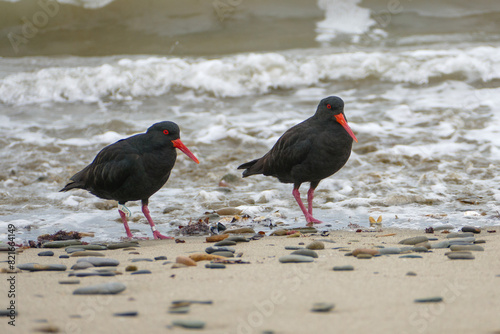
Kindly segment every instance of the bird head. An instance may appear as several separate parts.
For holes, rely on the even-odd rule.
[[[344,112],[344,103],[342,99],[336,96],[331,96],[321,100],[318,106],[316,114],[321,118],[331,119],[333,115],[336,122],[338,122],[347,132],[353,139],[354,141],[358,142],[356,137],[350,128],[345,117]]]
[[[159,135],[168,140],[172,143],[174,148],[176,148],[180,150],[195,162],[199,165],[199,160],[194,155],[182,142],[180,139],[180,130],[177,124],[173,122],[167,121],[156,123],[149,128],[148,127],[147,133],[151,132],[161,134]]]

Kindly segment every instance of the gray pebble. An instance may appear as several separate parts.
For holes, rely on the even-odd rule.
[[[83,250],[84,251],[78,251],[71,253],[71,257],[103,257],[106,255],[100,252]]]
[[[412,248],[412,251],[415,252],[429,252],[428,248],[421,246],[416,246]]]
[[[112,277],[116,275],[117,274],[111,271],[107,271],[105,272],[84,272],[72,273],[67,276],[72,277],[89,277],[93,276],[108,277]]]
[[[200,329],[204,328],[205,324],[205,322],[199,320],[179,319],[175,319],[177,320],[173,320],[172,325],[190,329]]]
[[[153,262],[153,260],[149,258],[135,258],[130,260],[132,262]]]
[[[68,284],[80,284],[80,280],[61,280],[60,282],[59,280],[59,284],[67,285]]]
[[[238,242],[236,243],[241,242],[249,242],[250,240],[250,239],[240,236],[231,236],[223,240]]]
[[[235,249],[231,247],[209,247],[205,249],[206,253],[211,254],[217,252],[225,251],[233,253],[235,253]]]
[[[74,291],[73,294],[80,295],[84,295],[107,294],[117,294],[125,290],[126,286],[120,282],[110,282],[108,283],[98,284],[80,288]]]
[[[318,258],[318,254],[314,251],[310,249],[300,249],[292,252],[291,254],[295,255],[299,255],[308,256],[314,258]]]
[[[65,255],[67,254],[63,255],[60,255],[59,258],[69,258],[69,255]]]
[[[359,254],[355,257],[358,259],[369,259],[373,258],[373,255],[371,254],[370,254],[363,253]]]
[[[188,306],[172,307],[169,308],[168,312],[172,314],[185,314],[189,312],[190,310],[189,304]]]
[[[475,237],[467,237],[463,238],[455,238],[451,240],[449,240],[450,244],[450,245],[455,244],[471,244],[475,242]]]
[[[279,258],[279,262],[284,263],[294,263],[309,262],[313,262],[313,258],[308,256],[298,255],[287,255]]]
[[[355,268],[351,265],[345,265],[341,266],[334,266],[333,269],[335,271],[353,271],[354,269]]]
[[[418,237],[413,237],[405,239],[400,241],[399,244],[412,245],[414,245],[422,242],[426,242],[428,241],[428,237],[424,236],[416,236]]]
[[[101,250],[107,250],[107,247],[103,245],[92,244],[89,244],[85,245],[81,245],[77,246],[77,248],[85,250],[92,250],[96,251]],[[76,248],[75,246],[71,246],[67,248],[64,250],[68,251],[68,249]]]
[[[214,246],[218,247],[229,246],[233,246],[237,244],[237,243],[238,242],[225,239],[225,240],[220,241],[214,244]]]
[[[413,254],[406,254],[408,255],[403,255],[398,258],[423,258],[422,256]]]
[[[134,317],[138,315],[138,312],[136,311],[130,311],[128,312],[124,312],[114,313],[113,316],[122,317]]]
[[[49,242],[44,243],[42,247],[45,248],[60,248],[75,245],[81,245],[82,243],[81,241],[77,240],[63,240],[59,241],[55,241]]]
[[[60,264],[43,264],[31,263],[28,263],[24,264],[20,264],[16,266],[18,268],[22,270],[35,271],[64,271],[68,268],[64,265]]]
[[[229,251],[219,251],[211,253],[212,255],[223,256],[229,258],[234,257],[234,253]]]
[[[431,243],[431,248],[434,249],[439,249],[446,248],[450,247],[450,242],[449,240],[445,240],[440,242],[439,242],[432,244]]]
[[[209,263],[205,265],[205,268],[214,269],[225,269],[226,267],[226,265],[221,263]]]
[[[443,300],[443,298],[441,297],[427,297],[429,298],[425,298],[415,299],[414,302],[419,303],[433,303],[442,302]]]
[[[473,237],[474,235],[475,234],[471,232],[467,232],[465,233],[451,233],[447,234],[446,238],[449,239],[456,238],[460,238]]]
[[[335,305],[332,303],[314,303],[312,308],[311,311],[314,312],[327,312],[331,311],[334,307]]]
[[[64,250],[69,254],[73,254],[72,253],[85,251],[85,249],[81,247],[76,246],[74,247],[68,247]]]
[[[378,249],[379,253],[382,255],[399,254],[401,253],[401,249],[397,247],[388,247],[386,248],[382,248]]]
[[[94,266],[93,264],[89,262],[84,261],[82,262],[78,262],[71,267],[72,270],[80,270],[89,268]]]
[[[82,262],[87,262],[91,263],[95,266],[97,267],[106,266],[117,266],[119,265],[119,261],[111,258],[88,257],[84,258],[82,258],[78,260],[77,259],[77,263]]]
[[[54,256],[54,252],[52,251],[41,251],[43,252],[39,252],[38,255],[39,256]]]
[[[411,271],[410,271],[405,274],[408,276],[417,276],[417,274],[415,272]]]
[[[304,247],[296,246],[285,246],[285,249],[288,250],[295,250],[304,249]]]
[[[468,252],[450,252],[446,254],[449,259],[454,260],[470,260],[475,259],[474,255],[472,253]]]
[[[167,260],[167,256],[158,256],[153,259],[156,261],[163,260]]]
[[[117,249],[131,247],[137,247],[139,246],[137,242],[122,242],[118,243],[108,244],[107,247],[109,249]]]
[[[138,270],[133,272],[132,271],[131,275],[149,274],[153,273],[149,270]]]
[[[451,245],[450,248],[451,251],[484,251],[484,248],[481,246],[477,245],[473,244],[475,245]]]

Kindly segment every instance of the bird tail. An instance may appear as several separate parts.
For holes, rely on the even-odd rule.
[[[263,173],[255,168],[253,168],[260,159],[256,159],[249,162],[243,164],[237,167],[239,168],[236,169],[244,169],[246,170],[242,172],[243,177],[245,177],[257,174],[259,174]]]
[[[83,189],[83,185],[81,183],[77,182],[69,182],[65,187],[60,190],[60,192],[68,191],[72,189]]]
[[[60,192],[72,190],[70,189],[86,189],[85,187],[85,183],[87,172],[88,166],[82,170],[74,175],[70,178],[71,182],[67,183],[65,187],[60,190]]]

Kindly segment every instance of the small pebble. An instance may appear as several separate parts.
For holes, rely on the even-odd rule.
[[[84,295],[107,294],[117,294],[125,290],[126,286],[120,282],[110,282],[108,283],[98,284],[80,288],[74,291],[73,290],[73,294],[80,295]]]
[[[399,258],[424,258],[420,255],[410,254],[405,255],[399,256]]]
[[[149,270],[138,270],[131,273],[133,275],[147,274],[149,274],[153,273]]]
[[[314,303],[311,310],[313,312],[327,312],[331,311],[334,307],[334,304],[330,303]]]
[[[474,255],[472,253],[468,252],[460,252],[456,251],[458,252],[450,252],[446,254],[449,259],[454,260],[470,260],[475,259]]]
[[[70,246],[75,245],[81,245],[82,243],[81,241],[77,240],[62,240],[60,241],[56,241],[48,242],[44,243],[42,247],[45,248],[61,248]]]
[[[279,262],[284,263],[294,263],[309,262],[313,262],[313,258],[308,256],[298,255],[287,255],[279,258]]]
[[[451,245],[450,248],[451,251],[484,251],[484,248],[481,246],[477,245],[473,244],[475,245]]]
[[[189,304],[188,306],[184,306],[176,307],[173,306],[169,308],[168,312],[172,314],[185,314],[189,312],[190,310]]]
[[[416,247],[412,247],[412,251],[415,252],[429,252],[429,249],[425,247],[421,246],[414,246]]]
[[[314,258],[318,258],[318,254],[314,251],[310,249],[300,249],[292,252],[291,254],[298,255],[308,256]]]
[[[122,242],[118,243],[108,244],[107,247],[109,249],[117,249],[131,247],[137,247],[139,246],[137,242]]]
[[[450,245],[455,244],[471,244],[475,242],[475,237],[467,237],[463,238],[455,238],[451,240],[449,240],[450,244]]]
[[[475,234],[471,232],[467,232],[465,233],[451,233],[447,234],[446,238],[448,239],[455,238],[460,238],[473,237],[474,235]]]
[[[43,252],[39,252],[38,255],[39,256],[54,256],[54,252],[52,251],[41,251]]]
[[[68,247],[64,250],[69,254],[71,254],[77,252],[81,252],[85,251],[85,249],[81,247],[76,246],[74,247]]]
[[[341,266],[334,266],[333,269],[335,271],[353,271],[354,269],[355,268],[351,265],[345,265]]]
[[[103,257],[106,255],[104,254],[99,252],[93,251],[88,251],[85,250],[81,251],[76,251],[71,253],[71,257]]]
[[[163,260],[167,260],[167,256],[158,256],[153,259],[156,261]]]
[[[211,254],[215,252],[220,252],[225,251],[233,253],[235,252],[235,249],[231,247],[209,247],[205,249],[205,251],[206,253]]]
[[[78,262],[71,267],[72,270],[81,270],[86,269],[91,267],[95,267],[92,263],[84,261],[82,262]]]
[[[358,259],[371,259],[373,256],[374,255],[363,253],[359,254],[355,257]]]
[[[134,317],[138,315],[138,312],[136,311],[130,311],[128,312],[124,312],[114,313],[113,316],[122,317]]]
[[[352,253],[353,256],[357,257],[362,254],[368,254],[374,256],[380,254],[380,251],[375,249],[359,248],[356,249],[352,251]]]
[[[138,267],[134,265],[128,265],[125,269],[126,272],[130,272],[137,271],[138,269]]]
[[[430,245],[432,249],[437,249],[446,248],[450,247],[450,243],[449,240],[445,240],[440,242],[438,242]]]
[[[172,325],[190,329],[200,329],[204,328],[205,324],[205,322],[199,320],[179,319],[175,319],[177,320],[173,320]]]
[[[400,254],[401,253],[401,249],[397,247],[385,247],[387,248],[382,248],[378,249],[379,254],[384,255],[396,254]]]
[[[466,226],[461,229],[464,233],[470,232],[476,234],[477,234],[481,233],[481,229],[476,227],[470,226]]]
[[[85,257],[78,260],[77,259],[77,263],[82,262],[88,262],[92,264],[97,267],[106,266],[117,266],[119,265],[119,261],[111,258],[89,257]]]
[[[236,241],[228,240],[224,240],[217,242],[213,245],[219,247],[229,246],[233,246],[237,244],[237,242]]]
[[[234,253],[230,251],[216,251],[218,252],[213,252],[211,255],[221,256],[231,258],[229,257],[234,257]]]
[[[426,242],[428,241],[428,237],[426,236],[416,236],[418,237],[413,237],[405,239],[400,241],[399,244],[412,245],[414,245],[422,242]]]
[[[254,234],[256,233],[254,229],[248,228],[236,228],[238,229],[227,230],[226,229],[224,233],[229,234],[244,234],[249,233]],[[235,240],[234,240],[232,241],[237,241]]]
[[[406,273],[406,276],[417,276],[417,274],[415,272],[411,271],[410,271]]]
[[[285,246],[285,249],[288,250],[295,250],[304,249],[304,247],[296,246]]]
[[[414,302],[419,303],[433,303],[442,302],[443,300],[443,298],[441,297],[431,297],[427,298],[415,299]]]
[[[58,284],[80,284],[80,280],[62,280],[58,282],[60,283]]]
[[[63,254],[65,255],[60,255],[59,258],[69,258],[69,255]]]
[[[20,264],[16,266],[18,268],[22,270],[33,271],[64,271],[68,268],[64,265],[60,264],[48,264],[44,265],[33,263],[28,263],[26,264]]]
[[[195,266],[197,265],[195,261],[188,257],[182,256],[178,256],[176,259],[176,263],[181,264],[183,264],[187,266]]]
[[[306,246],[307,249],[314,250],[321,250],[325,248],[325,246],[323,242],[319,241],[314,241],[312,242]]]
[[[205,265],[205,268],[214,269],[225,269],[226,267],[227,266],[221,263],[209,263]]]
[[[242,236],[231,236],[225,239],[225,240],[229,241],[233,241],[238,243],[239,242],[248,242],[251,240],[247,238]],[[254,231],[253,233],[255,233]]]
[[[134,263],[135,262],[153,262],[153,260],[149,258],[136,258],[129,260]]]

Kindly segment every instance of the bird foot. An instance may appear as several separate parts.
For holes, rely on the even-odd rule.
[[[159,231],[153,231],[154,240],[155,239],[174,239],[174,237],[166,236],[162,235]]]
[[[323,222],[319,220],[314,218],[311,216],[307,217],[306,216],[307,226],[313,226],[313,224],[322,224]]]

